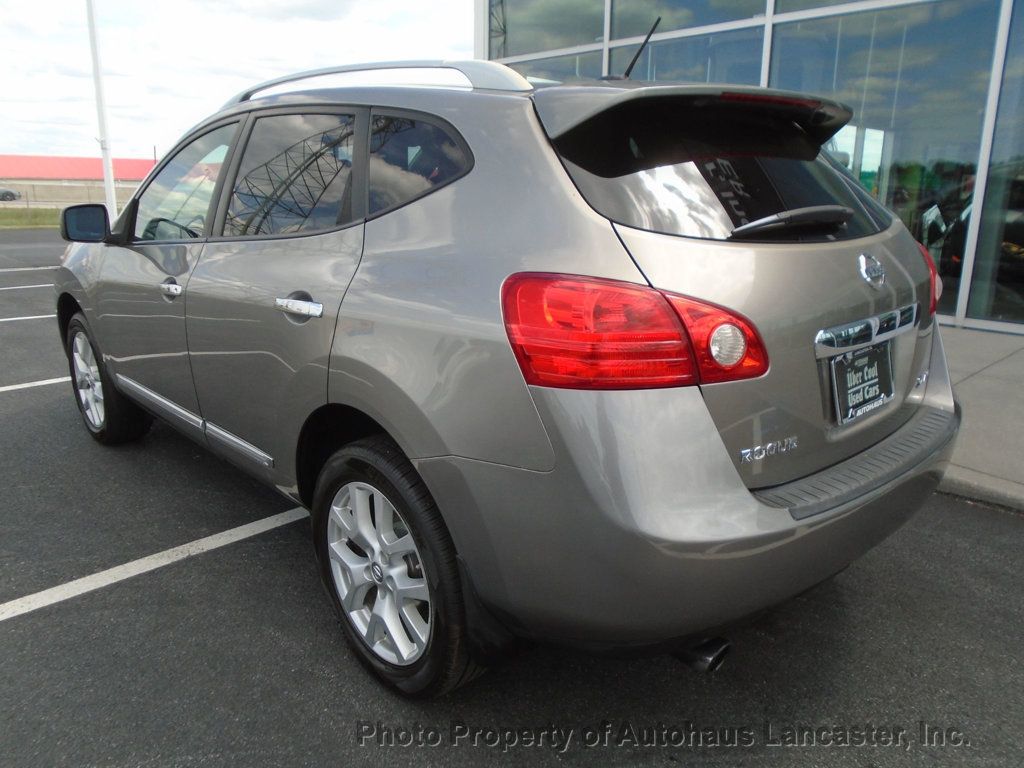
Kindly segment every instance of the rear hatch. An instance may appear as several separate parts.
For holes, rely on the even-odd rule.
[[[751,489],[789,482],[837,463],[884,439],[914,414],[930,349],[929,269],[916,243],[899,221],[871,198],[821,147],[851,117],[842,105],[797,95],[757,89],[668,86],[644,87],[613,85],[544,88],[534,95],[537,111],[560,158],[586,201],[611,221],[631,257],[654,287],[724,307],[751,320],[766,345],[770,370],[759,378],[702,385],[702,395],[742,478]]]

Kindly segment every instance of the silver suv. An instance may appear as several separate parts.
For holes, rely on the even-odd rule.
[[[417,63],[461,72],[454,86],[299,87],[294,82],[352,68],[307,73],[262,84],[239,96],[189,133],[153,171],[111,227],[102,206],[76,206],[63,214],[62,233],[71,241],[57,279],[57,316],[85,426],[104,445],[138,439],[156,416],[310,509],[320,572],[353,650],[382,680],[409,695],[438,695],[469,679],[514,637],[600,649],[666,649],[700,668],[715,668],[727,648],[719,629],[828,579],[903,524],[937,486],[960,421],[934,314],[940,285],[931,256],[822,149],[852,115],[845,106],[814,97],[733,86],[647,85],[618,81],[537,87],[498,63]]]

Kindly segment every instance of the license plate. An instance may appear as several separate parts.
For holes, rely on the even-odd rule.
[[[849,422],[881,406],[893,397],[890,342],[886,342],[830,358],[832,383],[839,424]]]

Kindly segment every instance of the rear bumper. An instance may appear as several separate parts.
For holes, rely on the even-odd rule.
[[[556,452],[555,470],[541,473],[450,456],[416,462],[445,516],[478,596],[510,629],[520,635],[597,648],[656,645],[728,623],[785,600],[838,572],[900,527],[934,491],[949,460],[960,415],[948,381],[941,342],[935,334],[931,377],[919,407],[944,423],[899,468],[864,485],[863,492],[836,497],[836,504],[799,519],[776,498],[766,500],[743,486],[696,389],[652,390],[641,392],[584,392],[537,389],[533,393]],[[915,418],[896,434],[914,428]]]

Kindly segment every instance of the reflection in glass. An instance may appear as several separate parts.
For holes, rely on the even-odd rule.
[[[776,0],[775,13],[783,13],[814,8],[833,6],[851,2],[851,0]]]
[[[770,82],[773,87],[823,94],[849,104],[854,110],[853,122],[831,147],[875,197],[897,212],[916,237],[927,245],[942,273],[944,288],[940,311],[951,312],[955,305],[962,243],[969,214],[999,5],[983,0],[946,0],[942,2],[779,25],[774,30]]]
[[[560,0],[556,3],[549,0],[489,0],[489,57],[494,59],[523,54],[602,42],[604,23],[604,0]]]
[[[469,159],[454,139],[442,128],[422,120],[376,115],[372,119],[369,166],[369,213],[373,214],[408,202],[459,177],[469,169]]]
[[[843,207],[851,215],[844,220],[824,219],[817,225],[760,232],[750,238],[775,242],[818,242],[857,238],[876,233],[890,224],[892,218],[851,178],[840,172],[819,151],[819,147],[790,116],[725,100],[717,102],[700,97],[665,97],[636,101],[594,117],[555,139],[555,146],[584,197],[598,211],[614,221],[645,230],[697,238],[727,240],[737,236],[737,229],[784,211],[821,206]]]
[[[1024,322],[1024,8],[1018,3],[1014,11],[1000,97],[994,138],[967,314],[972,317],[1007,321]]]
[[[727,32],[649,43],[631,73],[631,80],[653,81],[714,82],[757,85],[760,81],[763,28]],[[610,50],[610,74],[623,74],[639,46],[631,45]]]
[[[344,115],[284,115],[257,119],[246,146],[226,217],[224,234],[230,236],[279,234],[328,230],[351,219],[351,196],[350,191],[353,137],[353,117]]]
[[[590,52],[584,54],[555,57],[512,63],[508,65],[524,76],[563,82],[598,79],[601,75],[601,52]]]
[[[163,168],[142,194],[139,201],[134,234],[136,240],[146,241],[163,240],[181,240],[202,237],[205,233],[207,213],[226,153],[237,126],[232,124],[214,130],[196,139],[176,154]]]
[[[766,9],[766,0],[730,0],[726,3],[719,0],[636,0],[612,0],[611,17],[611,38],[618,39],[646,35],[657,17],[662,17],[657,32],[663,32],[765,15]]]

